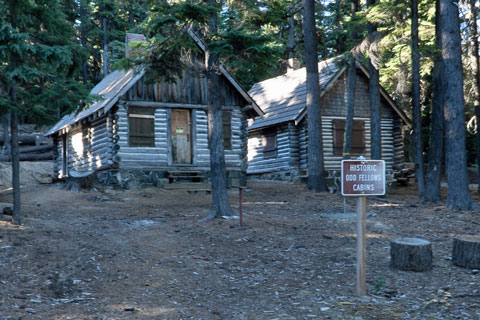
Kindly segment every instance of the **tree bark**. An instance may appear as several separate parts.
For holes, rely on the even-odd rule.
[[[472,49],[471,52],[471,56],[472,72],[473,80],[474,106],[477,127],[476,134],[477,149],[476,150],[476,160],[478,168],[478,176],[479,182],[477,192],[480,192],[480,123],[480,68],[479,45],[477,23],[477,15],[476,0],[469,0],[470,14],[470,33]]]
[[[9,128],[9,124],[10,114],[8,114],[2,117],[3,138],[4,144],[3,142],[3,147],[2,154],[6,156],[10,154],[10,150],[11,144],[10,146]]]
[[[346,114],[345,129],[344,138],[343,155],[343,159],[350,159],[351,155],[351,146],[353,126],[353,122],[355,101],[356,79],[356,62],[355,53],[352,53],[348,61],[347,86],[347,99],[346,108],[347,106]],[[359,5],[358,0],[352,0],[351,7],[351,12],[352,20],[354,20],[356,13],[359,9]],[[351,40],[354,44],[357,36],[355,29],[352,25],[350,35]]]
[[[464,236],[466,237],[455,238],[453,243],[452,256],[452,261],[455,265],[466,268],[473,269],[480,269],[480,236]]]
[[[84,49],[88,49],[86,48],[87,38],[87,30],[86,26],[87,20],[87,16],[86,18],[87,12],[85,7],[86,5],[85,0],[81,0],[79,4],[80,8],[80,19],[81,23],[80,28],[80,33],[81,45]],[[83,84],[87,84],[88,80],[88,66],[86,60],[82,65],[82,78]]]
[[[390,241],[390,247],[391,261],[390,265],[392,268],[407,271],[413,271],[420,272],[432,270],[432,259],[433,261],[432,247],[430,242],[422,239],[414,238],[398,238]]]
[[[108,29],[107,22],[108,22],[107,18],[103,18],[103,66],[103,77],[107,76],[109,72],[108,51]]]
[[[370,107],[371,119],[370,123],[371,131],[371,159],[381,159],[382,148],[381,143],[381,120],[380,99],[378,54],[376,48],[377,44],[375,39],[375,35],[377,31],[376,25],[370,22],[367,27],[368,29],[368,34],[372,42],[369,49],[369,75]],[[367,0],[368,7],[375,5],[375,0]]]
[[[431,122],[430,137],[428,157],[428,167],[425,190],[425,201],[438,202],[442,200],[441,193],[441,186],[442,168],[444,145],[444,127],[443,104],[443,59],[441,54],[436,54],[434,59],[433,78],[433,91],[431,117]],[[440,1],[440,0],[436,0],[436,5],[435,27],[436,31],[435,40],[437,48],[442,48],[441,37]]]
[[[18,133],[18,112],[15,110],[11,110],[11,147],[12,169],[12,177],[13,199],[13,220],[14,224],[19,225],[21,224],[20,193],[20,172],[19,163],[18,140],[17,141]],[[16,99],[16,87],[12,88],[13,94],[13,101],[17,100]]]
[[[415,173],[417,181],[418,195],[420,200],[424,201],[425,187],[425,182],[423,160],[422,126],[421,121],[420,92],[420,60],[418,44],[418,4],[417,0],[411,0],[411,38],[412,68],[412,104],[413,126],[413,145],[414,151]]]
[[[446,166],[447,170],[448,188],[447,201],[446,205],[448,209],[472,209],[472,203],[468,185],[467,165],[466,154],[464,102],[463,89],[463,77],[459,14],[457,3],[446,0],[441,0],[441,4],[440,8],[441,14],[442,38],[442,53],[444,64],[443,68],[445,135]]]
[[[477,147],[476,151],[476,155],[477,159],[476,160],[478,168],[478,184],[477,193],[480,193],[480,106],[475,106],[474,113],[475,111],[475,116],[477,120],[477,124],[476,141]]]
[[[315,0],[303,0],[304,8],[304,39],[305,51],[306,77],[306,101],[308,125],[308,169],[307,188],[316,192],[327,191],[326,180],[324,174],[324,164],[323,149],[322,128],[320,102],[317,45],[315,21]]]
[[[287,68],[287,72],[289,71],[293,71],[294,69],[294,55],[295,33],[295,21],[294,17],[295,11],[295,6],[293,5],[291,6],[290,7],[290,13],[288,17],[288,23],[289,27],[288,32],[288,44],[287,48],[288,52]]]
[[[209,147],[210,153],[211,182],[212,200],[212,205],[210,211],[202,221],[210,220],[216,217],[235,215],[230,206],[227,189],[226,168],[223,141],[223,133],[221,101],[219,89],[220,88],[219,65],[219,59],[217,53],[211,53],[207,51],[206,53],[208,104],[207,110],[208,114]],[[217,18],[216,13],[212,13],[209,24],[210,34],[215,34],[217,31]],[[215,0],[208,0],[208,4],[213,6],[217,5]]]

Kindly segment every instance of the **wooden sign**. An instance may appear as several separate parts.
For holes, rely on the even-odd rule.
[[[355,160],[342,160],[341,167],[342,175],[342,196],[357,196],[357,262],[356,269],[357,277],[356,294],[361,297],[366,295],[366,211],[367,207],[366,196],[381,195],[385,195],[385,164],[383,160],[367,160],[362,157]]]
[[[341,166],[342,186],[342,195],[347,196],[357,196],[380,195],[385,195],[385,162],[382,160],[356,160],[342,160]]]

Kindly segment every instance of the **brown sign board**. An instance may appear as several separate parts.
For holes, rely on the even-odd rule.
[[[356,160],[342,160],[341,168],[342,184],[342,195],[347,196],[357,196],[380,195],[385,195],[385,162],[382,160]]]

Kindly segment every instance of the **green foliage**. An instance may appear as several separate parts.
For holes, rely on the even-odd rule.
[[[206,4],[186,1],[173,2],[161,1],[152,3],[147,18],[140,28],[147,37],[149,41],[133,43],[132,48],[135,54],[128,58],[122,59],[116,64],[116,68],[124,68],[135,67],[148,70],[150,80],[160,78],[166,81],[173,81],[182,75],[182,70],[186,68],[189,61],[188,55],[192,53],[198,54],[199,48],[188,34],[188,30],[194,30],[200,36],[205,32],[209,17],[212,13],[220,15],[219,32],[215,34],[210,34],[205,39],[208,44],[208,50],[218,54],[224,64],[246,88],[261,80],[273,75],[272,71],[281,59],[284,51],[284,46],[279,44],[272,35],[257,27],[262,25],[258,9],[247,6],[249,3],[234,1],[229,2],[229,7],[224,8],[221,13],[219,9]],[[269,19],[276,19],[274,15],[267,15]],[[246,5],[251,11],[243,11]],[[263,25],[269,25],[271,21],[267,21]]]
[[[77,105],[79,101],[87,96],[87,90],[73,79],[82,55],[80,47],[72,41],[74,33],[73,25],[69,24],[64,12],[64,8],[59,1],[51,0],[39,0],[15,2],[0,1],[0,9],[3,13],[0,19],[0,55],[2,63],[0,65],[0,112],[5,113],[14,108],[33,122],[39,124],[51,123],[59,113],[66,111]]]

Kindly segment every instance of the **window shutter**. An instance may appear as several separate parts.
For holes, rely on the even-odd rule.
[[[343,155],[343,146],[345,127],[345,121],[343,120],[333,120],[334,146],[334,155]]]
[[[353,123],[352,133],[351,154],[354,155],[359,155],[364,154],[365,150],[364,131],[364,121],[354,120]],[[333,120],[334,155],[343,155],[343,148],[345,129],[345,120]]]
[[[232,141],[231,143],[232,133],[231,123],[232,117],[232,111],[224,110],[222,110],[222,114],[223,132],[223,139],[224,149],[227,150],[232,150]]]
[[[364,133],[364,122],[362,121],[355,121],[353,122],[352,135],[352,144],[351,153],[357,155],[359,155],[364,154],[365,150]]]
[[[129,145],[135,147],[155,147],[155,139],[154,116],[155,108],[149,108],[129,107]]]
[[[272,128],[264,129],[262,133],[263,135],[262,143],[264,156],[265,158],[276,157],[277,147],[277,133],[276,126]]]

